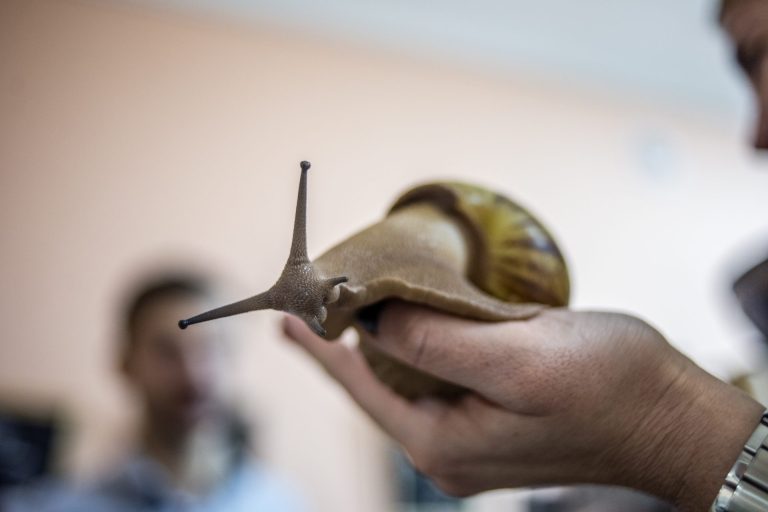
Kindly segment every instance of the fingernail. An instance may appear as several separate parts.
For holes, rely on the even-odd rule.
[[[356,316],[357,322],[365,331],[374,336],[378,333],[379,317],[383,307],[383,303],[376,303],[358,310]]]
[[[281,321],[281,328],[283,333],[286,337],[291,338],[291,323],[290,318],[288,315],[284,315]]]

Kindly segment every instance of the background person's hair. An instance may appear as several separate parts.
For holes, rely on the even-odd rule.
[[[157,274],[144,279],[125,296],[120,313],[122,348],[127,351],[132,347],[135,340],[135,334],[137,319],[143,310],[159,299],[173,296],[194,297],[207,297],[213,292],[209,279],[199,274],[190,273],[169,273]]]

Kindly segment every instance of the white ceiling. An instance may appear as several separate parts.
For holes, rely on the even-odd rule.
[[[729,59],[729,49],[716,23],[717,0],[322,0],[123,0],[167,7],[195,10],[303,30],[362,45],[369,45],[505,75],[526,73],[561,82],[699,111],[740,121],[749,113],[750,95]]]

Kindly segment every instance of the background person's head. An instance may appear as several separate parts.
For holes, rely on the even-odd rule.
[[[768,51],[768,0],[723,0],[720,18],[723,26],[729,34],[736,47],[736,53],[738,62],[749,78],[757,96],[758,112],[758,118],[754,144],[759,149],[768,149],[768,59],[766,55]]]
[[[203,324],[182,332],[177,325],[178,320],[194,312],[208,309],[212,305],[210,285],[205,279],[195,275],[178,275],[155,278],[142,284],[127,300],[123,312],[123,330],[120,353],[120,368],[141,403],[146,422],[153,428],[161,427],[172,432],[182,433],[201,421],[216,416],[222,409],[225,371],[223,357],[226,350],[225,341],[216,323]]]

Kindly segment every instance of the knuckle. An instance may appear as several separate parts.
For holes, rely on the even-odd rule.
[[[407,362],[418,368],[423,359],[431,336],[431,322],[419,315],[409,315],[403,323],[402,331],[403,341],[406,351]]]

